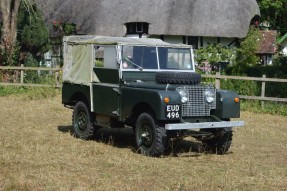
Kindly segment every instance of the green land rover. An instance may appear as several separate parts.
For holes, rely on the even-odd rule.
[[[74,136],[85,140],[93,137],[98,129],[102,127],[119,128],[128,126],[133,128],[138,151],[145,155],[152,156],[159,156],[165,153],[168,141],[173,138],[190,136],[202,142],[213,153],[222,154],[226,153],[232,142],[232,127],[244,126],[244,121],[230,121],[230,118],[240,118],[240,102],[238,94],[231,91],[216,89],[212,84],[205,84],[201,82],[201,76],[195,72],[192,47],[184,44],[169,44],[158,39],[94,36],[69,36],[64,38],[64,56],[62,102],[65,106],[73,109],[72,122],[72,132]]]

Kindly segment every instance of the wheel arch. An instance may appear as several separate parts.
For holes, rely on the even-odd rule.
[[[64,105],[74,107],[78,101],[82,101],[86,103],[89,107],[90,105],[90,87],[88,86],[78,84],[64,83],[63,82],[62,91],[62,102]]]
[[[132,125],[133,126],[135,125],[136,121],[140,114],[145,112],[148,113],[149,113],[155,117],[156,117],[156,114],[154,108],[149,104],[145,102],[141,102],[141,103],[136,104],[133,108],[131,112],[131,115],[128,120]]]
[[[69,105],[74,106],[75,106],[77,102],[81,101],[85,103],[89,109],[90,107],[90,103],[89,98],[87,98],[84,94],[80,92],[78,92],[74,93],[70,98],[69,101]]]

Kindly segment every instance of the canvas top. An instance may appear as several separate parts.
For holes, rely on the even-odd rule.
[[[119,37],[99,36],[85,35],[81,36],[80,35],[76,36],[70,36],[64,37],[64,41],[68,44],[91,44],[112,45],[131,45],[136,46],[134,45],[141,46],[149,46],[168,47],[190,48],[191,48],[191,45],[181,44],[171,44],[163,41],[159,39],[149,38],[137,38]]]

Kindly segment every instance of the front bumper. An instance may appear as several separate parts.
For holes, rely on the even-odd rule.
[[[239,127],[244,126],[244,121],[222,121],[218,122],[210,122],[192,123],[180,123],[166,124],[165,127],[166,130],[180,130],[197,129],[215,128],[236,127]]]

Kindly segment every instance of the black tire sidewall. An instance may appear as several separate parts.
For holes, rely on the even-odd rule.
[[[92,137],[93,133],[94,130],[92,117],[87,105],[84,102],[80,101],[75,105],[73,113],[72,128],[72,133],[75,137],[80,138],[86,140]],[[87,123],[86,127],[82,132],[75,123],[75,121],[80,112],[84,112],[87,117]]]
[[[157,157],[163,154],[166,147],[166,131],[163,127],[159,126],[157,126],[153,116],[151,114],[147,113],[142,113],[138,118],[136,123],[135,134],[137,147],[141,154],[149,156],[152,156]],[[144,123],[149,123],[151,132],[153,137],[151,145],[148,147],[142,144],[142,139],[140,133]]]
[[[229,149],[231,145],[232,142],[233,132],[232,128],[221,128],[220,131],[221,135],[213,139],[207,140],[202,142],[204,143],[208,146],[207,147],[212,153],[221,155],[226,153]]]

